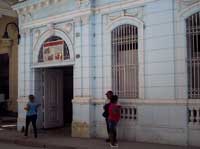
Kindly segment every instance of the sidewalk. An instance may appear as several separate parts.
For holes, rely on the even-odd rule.
[[[39,137],[36,139],[32,137],[32,135],[31,134],[29,138],[24,137],[22,133],[17,132],[13,130],[6,130],[0,129],[0,142],[17,144],[26,146],[37,147],[55,149],[108,149],[110,148],[109,144],[105,143],[104,140],[100,139],[87,139],[73,138],[62,135],[57,134],[39,133]],[[196,147],[183,147],[179,146],[163,145],[158,144],[142,143],[131,142],[119,141],[119,149],[199,149]]]

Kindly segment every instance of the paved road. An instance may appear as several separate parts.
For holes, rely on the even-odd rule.
[[[21,146],[14,144],[8,144],[0,143],[0,149],[40,149],[42,148],[38,148],[26,147],[27,146],[23,147],[25,146]]]

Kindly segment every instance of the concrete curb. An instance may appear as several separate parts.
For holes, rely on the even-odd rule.
[[[19,139],[7,138],[0,138],[0,142],[9,144],[10,143],[19,145],[23,146],[34,147],[41,148],[56,149],[87,149],[85,148],[80,148],[67,146],[59,145],[45,143],[36,141],[28,140]]]

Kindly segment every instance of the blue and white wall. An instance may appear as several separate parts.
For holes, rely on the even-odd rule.
[[[40,70],[35,68],[54,66],[63,66],[74,65],[74,86],[73,115],[72,136],[93,137],[107,137],[105,123],[102,114],[105,101],[105,92],[112,88],[111,75],[111,62],[110,31],[119,25],[126,23],[132,24],[138,27],[139,33],[139,47],[138,51],[139,65],[139,99],[119,100],[124,109],[129,109],[136,110],[134,117],[129,120],[123,118],[119,125],[119,137],[124,139],[131,140],[173,144],[184,145],[200,145],[197,139],[200,134],[198,126],[194,129],[188,125],[187,118],[187,110],[188,106],[198,105],[200,102],[192,100],[188,101],[187,96],[187,66],[186,62],[187,54],[185,34],[185,18],[200,10],[200,2],[196,0],[125,0],[55,0],[51,1],[47,0],[28,0],[12,7],[18,11],[22,38],[19,48],[19,109],[18,128],[20,129],[24,124],[25,115],[23,109],[24,104],[27,102],[27,97],[29,93],[35,93],[41,99],[40,86]],[[44,40],[52,35],[57,35],[62,37],[70,47],[71,60],[61,63],[44,65],[37,63],[37,58],[40,46]],[[40,125],[43,123],[41,119]]]

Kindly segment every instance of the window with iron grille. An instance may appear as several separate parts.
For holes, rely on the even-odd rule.
[[[116,95],[117,94],[120,98],[138,98],[138,30],[136,26],[131,25],[127,24],[124,24],[119,26],[112,30],[111,35],[112,56],[112,89]]]
[[[200,98],[200,12],[197,12],[186,19],[187,40],[187,47],[188,67],[188,97],[192,99],[195,99]]]

